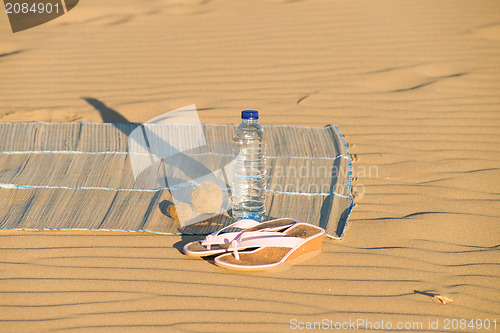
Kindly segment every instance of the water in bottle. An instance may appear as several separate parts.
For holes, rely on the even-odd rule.
[[[265,218],[266,202],[266,172],[265,145],[263,128],[258,122],[258,111],[250,110],[244,110],[241,115],[242,121],[235,133],[233,139],[233,153],[234,157],[233,166],[232,199],[232,213],[234,218],[238,219],[249,218],[257,221],[261,221]]]

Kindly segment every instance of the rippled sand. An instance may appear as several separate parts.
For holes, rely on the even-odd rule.
[[[196,103],[203,123],[238,123],[240,109],[253,108],[262,111],[261,123],[319,126],[335,123],[344,134],[353,155],[357,203],[343,241],[324,240],[322,253],[285,270],[254,274],[234,274],[205,261],[185,258],[179,251],[189,237],[72,232],[0,232],[0,330],[4,332],[45,331],[67,329],[110,332],[155,330],[268,332],[289,330],[294,322],[365,320],[378,323],[419,322],[429,331],[429,321],[439,321],[439,330],[444,330],[445,319],[496,319],[500,312],[498,234],[500,180],[500,3],[496,1],[306,1],[221,1],[108,1],[86,0],[58,20],[12,35],[6,15],[0,14],[0,121],[144,121],[178,107]],[[476,328],[466,327],[462,332],[492,331]],[[439,295],[454,302],[442,305]]]

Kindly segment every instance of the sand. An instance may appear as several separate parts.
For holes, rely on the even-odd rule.
[[[196,0],[184,1],[86,0],[58,20],[12,35],[6,15],[0,14],[0,121],[144,121],[182,106],[197,104],[202,123],[237,123],[240,109],[260,109],[262,123],[319,126],[335,123],[345,135],[354,159],[356,202],[344,240],[324,240],[322,253],[281,271],[238,275],[217,267],[208,261],[187,258],[179,251],[190,237],[95,232],[0,232],[0,332],[68,330],[98,332],[146,331],[247,332],[287,331],[313,321],[356,322],[358,328],[391,324],[395,331],[399,322],[425,331],[446,331],[446,320],[499,320],[499,244],[500,79],[500,1],[267,1]],[[453,329],[462,332],[491,332],[476,325]],[[442,305],[435,294],[454,300]]]

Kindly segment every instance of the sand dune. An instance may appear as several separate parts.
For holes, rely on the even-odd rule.
[[[423,331],[445,331],[445,319],[496,319],[500,312],[498,245],[499,241],[500,81],[500,4],[495,1],[474,2],[466,1],[264,1],[105,1],[86,0],[58,20],[12,35],[5,15],[0,15],[0,121],[104,121],[91,99],[97,101],[131,121],[145,121],[167,111],[196,102],[203,123],[237,123],[240,109],[254,108],[262,111],[261,123],[319,126],[335,123],[345,135],[355,159],[356,203],[344,241],[325,240],[322,253],[283,271],[254,274],[233,274],[202,260],[186,259],[179,250],[188,237],[68,232],[0,232],[0,329],[9,332],[71,329],[93,331],[152,330],[269,332],[290,330],[290,321],[358,320],[423,323]],[[432,298],[436,293],[454,300],[445,306]],[[429,320],[439,320],[439,330],[428,329]],[[494,331],[467,327],[460,332]]]

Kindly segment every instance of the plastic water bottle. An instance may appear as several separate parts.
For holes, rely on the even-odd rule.
[[[234,159],[233,164],[232,199],[232,213],[234,218],[239,219],[247,218],[261,221],[265,218],[266,202],[266,160],[265,155],[266,151],[263,128],[258,122],[258,111],[252,110],[244,110],[241,115],[242,121],[235,133],[233,139],[233,155]]]

